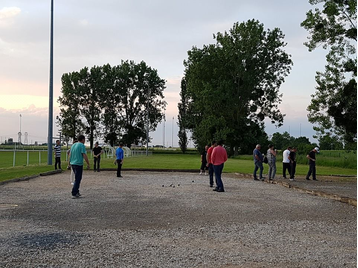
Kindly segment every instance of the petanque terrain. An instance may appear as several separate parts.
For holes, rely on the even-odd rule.
[[[123,171],[123,178],[117,178],[114,171],[85,171],[80,189],[82,197],[78,199],[71,199],[70,173],[66,171],[58,174],[0,185],[0,267],[276,267],[357,267],[357,214],[356,207],[327,198],[311,195],[279,185],[260,182],[233,174],[222,174],[226,192],[222,193],[213,192],[209,185],[207,176],[191,173],[167,172]],[[349,193],[356,196],[356,189]]]

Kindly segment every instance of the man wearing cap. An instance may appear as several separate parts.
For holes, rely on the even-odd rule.
[[[316,176],[316,156],[315,158],[316,153],[319,153],[319,148],[317,147],[315,147],[312,151],[311,150],[307,156],[307,157],[309,160],[309,170],[306,177],[306,180],[310,180],[310,178],[308,177],[310,177],[312,173],[312,176],[313,180],[317,181]]]

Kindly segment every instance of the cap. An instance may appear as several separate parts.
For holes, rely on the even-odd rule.
[[[318,153],[319,153],[319,149],[320,148],[316,147],[313,149]]]

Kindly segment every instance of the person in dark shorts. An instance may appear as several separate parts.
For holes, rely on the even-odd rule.
[[[100,148],[98,141],[97,143],[96,141],[95,146],[92,150],[93,157],[94,161],[94,171],[100,172],[100,163],[101,155],[103,152],[101,146]]]

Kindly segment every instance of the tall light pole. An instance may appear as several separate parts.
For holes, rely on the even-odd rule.
[[[52,165],[52,148],[53,128],[53,0],[51,0],[51,16],[50,37],[50,68],[49,89],[49,107],[48,128],[48,138],[47,142],[48,146],[48,159],[47,163],[48,165]]]
[[[164,107],[164,113],[163,128],[163,147],[165,148],[166,147],[165,144],[165,138],[166,134],[165,129],[166,118],[165,114],[166,110]]]

